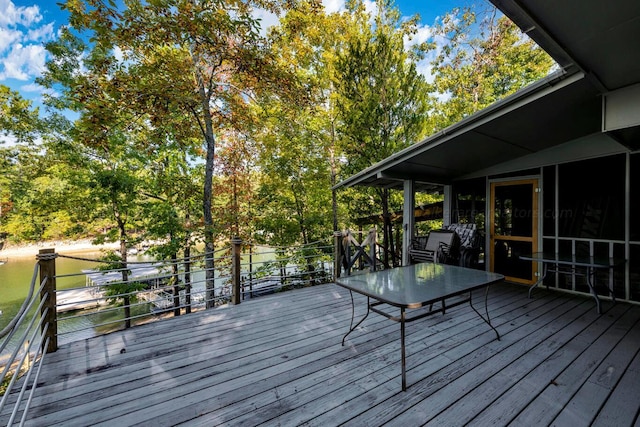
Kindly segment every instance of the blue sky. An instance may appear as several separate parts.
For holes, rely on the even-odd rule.
[[[66,14],[61,11],[55,0],[0,0],[0,83],[20,92],[24,98],[33,100],[37,106],[42,93],[42,89],[33,81],[42,71],[47,58],[44,43],[55,39],[60,26],[66,23]],[[396,0],[396,4],[403,16],[410,16],[418,12],[423,20],[417,42],[429,36],[429,28],[437,17],[442,15],[466,0]],[[323,0],[326,10],[331,12],[339,10],[344,7],[344,0]],[[273,24],[277,21],[276,17],[265,14],[261,16],[265,25]],[[420,68],[423,73],[428,74],[428,65],[425,61]],[[365,0],[366,3],[373,4],[372,0]]]

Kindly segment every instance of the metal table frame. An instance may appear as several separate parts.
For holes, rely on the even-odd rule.
[[[351,323],[348,331],[342,339],[343,347],[347,336],[357,328],[368,316],[372,311],[400,324],[402,384],[402,391],[407,390],[406,369],[405,324],[438,313],[445,313],[447,309],[463,304],[468,303],[484,322],[488,324],[495,333],[498,340],[500,340],[500,334],[491,323],[488,310],[487,299],[490,285],[504,280],[504,275],[443,264],[421,263],[377,272],[345,277],[336,279],[336,284],[349,290],[351,298],[352,312]],[[367,297],[367,312],[354,326],[355,314],[354,291]],[[472,304],[472,292],[485,287],[485,308],[486,318]],[[394,315],[382,309],[384,305],[400,308],[400,315]],[[407,310],[428,307],[428,311],[407,317]],[[457,300],[447,305],[447,299],[467,295],[466,298]],[[440,308],[434,309],[434,303],[440,303]],[[462,283],[455,283],[456,279]],[[464,279],[463,284],[460,279]]]
[[[613,258],[604,258],[588,257],[573,255],[565,255],[557,253],[545,252],[536,252],[536,253],[525,255],[519,255],[521,260],[537,262],[543,264],[543,274],[529,290],[528,294],[530,299],[534,289],[543,282],[549,272],[553,273],[582,275],[586,277],[586,282],[591,294],[595,300],[598,314],[602,313],[601,301],[595,289],[595,274],[597,269],[612,269],[624,263],[625,259]],[[615,304],[615,294],[611,284],[606,287],[613,304]],[[563,265],[571,267],[572,271],[570,272],[556,268],[549,268],[550,265],[556,266]],[[587,270],[586,274],[575,272],[576,267],[585,267]],[[549,289],[548,285],[545,286]]]

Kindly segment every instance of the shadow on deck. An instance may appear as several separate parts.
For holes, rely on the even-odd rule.
[[[108,425],[190,426],[237,425],[336,425],[373,426],[385,424],[403,426],[428,425],[492,425],[625,426],[638,422],[640,383],[640,307],[623,303],[605,303],[605,314],[597,315],[593,298],[541,290],[528,300],[527,288],[506,284],[492,286],[489,296],[489,314],[502,337],[501,341],[467,304],[407,325],[407,392],[401,392],[399,325],[373,313],[349,338],[343,348],[340,343],[351,319],[351,302],[348,291],[331,284],[275,294],[229,307],[191,314],[61,346],[57,352],[46,356],[35,398],[31,404],[27,425],[65,426]],[[356,319],[365,313],[365,299],[356,296]],[[483,291],[474,296],[479,307],[485,303]],[[2,413],[0,424],[5,426],[8,416]]]

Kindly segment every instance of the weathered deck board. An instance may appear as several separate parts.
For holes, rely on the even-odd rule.
[[[462,346],[462,351],[456,348],[444,351],[443,355],[448,356],[442,366],[436,366],[430,376],[416,384],[416,392],[406,399],[396,395],[354,420],[354,426],[363,418],[367,423],[376,420],[396,421],[405,425],[419,425],[436,415],[452,402],[451,396],[464,396],[467,392],[465,388],[474,384],[485,377],[479,367],[488,365],[497,373],[503,365],[500,361],[494,368],[490,365],[502,348],[506,348],[517,343],[522,347],[522,351],[527,351],[529,347],[530,334],[546,330],[544,326],[566,311],[567,302],[563,299],[557,299],[546,304],[542,301],[523,301],[524,307],[511,311],[509,323],[497,324],[498,329],[504,334],[500,342],[488,338],[483,342],[466,341]],[[395,412],[397,407],[410,407],[410,411],[404,411],[398,416]],[[390,410],[390,402],[394,403]]]
[[[596,313],[592,298],[542,291],[527,299],[527,288],[506,284],[492,287],[488,299],[489,313],[502,338],[498,342],[493,331],[466,304],[407,325],[407,392],[401,392],[399,325],[373,313],[340,345],[351,320],[351,300],[348,292],[332,284],[271,295],[234,306],[188,315],[64,345],[55,353],[47,356],[30,412],[28,426],[111,426],[318,425],[510,425],[635,425],[640,407],[640,307],[618,303],[601,316]],[[365,313],[364,298],[356,296],[356,321]],[[484,308],[484,294],[474,294],[474,305]],[[0,425],[6,424],[7,413],[0,414]]]
[[[637,310],[629,310],[616,323],[616,327],[610,327],[598,337],[589,347],[589,351],[583,351],[570,361],[562,372],[550,382],[514,420],[515,425],[549,425],[557,416],[564,416],[573,410],[567,406],[574,395],[590,376],[594,370],[601,362],[627,331],[637,323]],[[578,401],[574,403],[586,409],[587,403]],[[564,351],[571,351],[574,349],[568,349]]]
[[[638,399],[638,384],[640,384],[640,352],[637,352],[633,360],[612,392],[594,422],[594,426],[601,427],[623,425],[625,420],[634,419],[640,411],[640,399]]]
[[[485,406],[471,422],[476,425],[505,425],[519,414],[521,410],[548,385],[555,383],[555,379],[563,369],[570,365],[577,354],[588,349],[598,337],[612,324],[608,317],[604,317],[596,315],[590,305],[586,304],[588,310],[571,322],[566,323],[554,322],[556,331],[547,339],[525,354],[514,360],[512,364],[490,380],[485,386],[494,388],[494,400]],[[618,317],[629,307],[619,305],[606,315]],[[580,308],[584,308],[585,304],[581,304]],[[482,393],[484,389],[477,390]]]

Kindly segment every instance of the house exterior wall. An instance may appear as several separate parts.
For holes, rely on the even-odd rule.
[[[603,271],[597,273],[596,282],[612,286],[617,299],[640,303],[640,223],[636,224],[633,218],[640,218],[640,152],[633,153],[604,134],[597,134],[567,143],[549,150],[518,159],[469,176],[453,185],[452,198],[454,202],[459,193],[458,188],[469,188],[469,183],[486,181],[486,190],[492,180],[515,179],[525,176],[538,176],[541,182],[538,244],[543,250],[623,258],[627,261],[624,266],[611,272]],[[544,283],[554,288],[571,292],[588,293],[583,271],[579,269],[569,274],[549,275]],[[489,193],[485,190],[486,208],[481,214],[488,221],[489,203]],[[484,228],[488,236],[489,223]],[[479,218],[474,214],[472,220]]]

